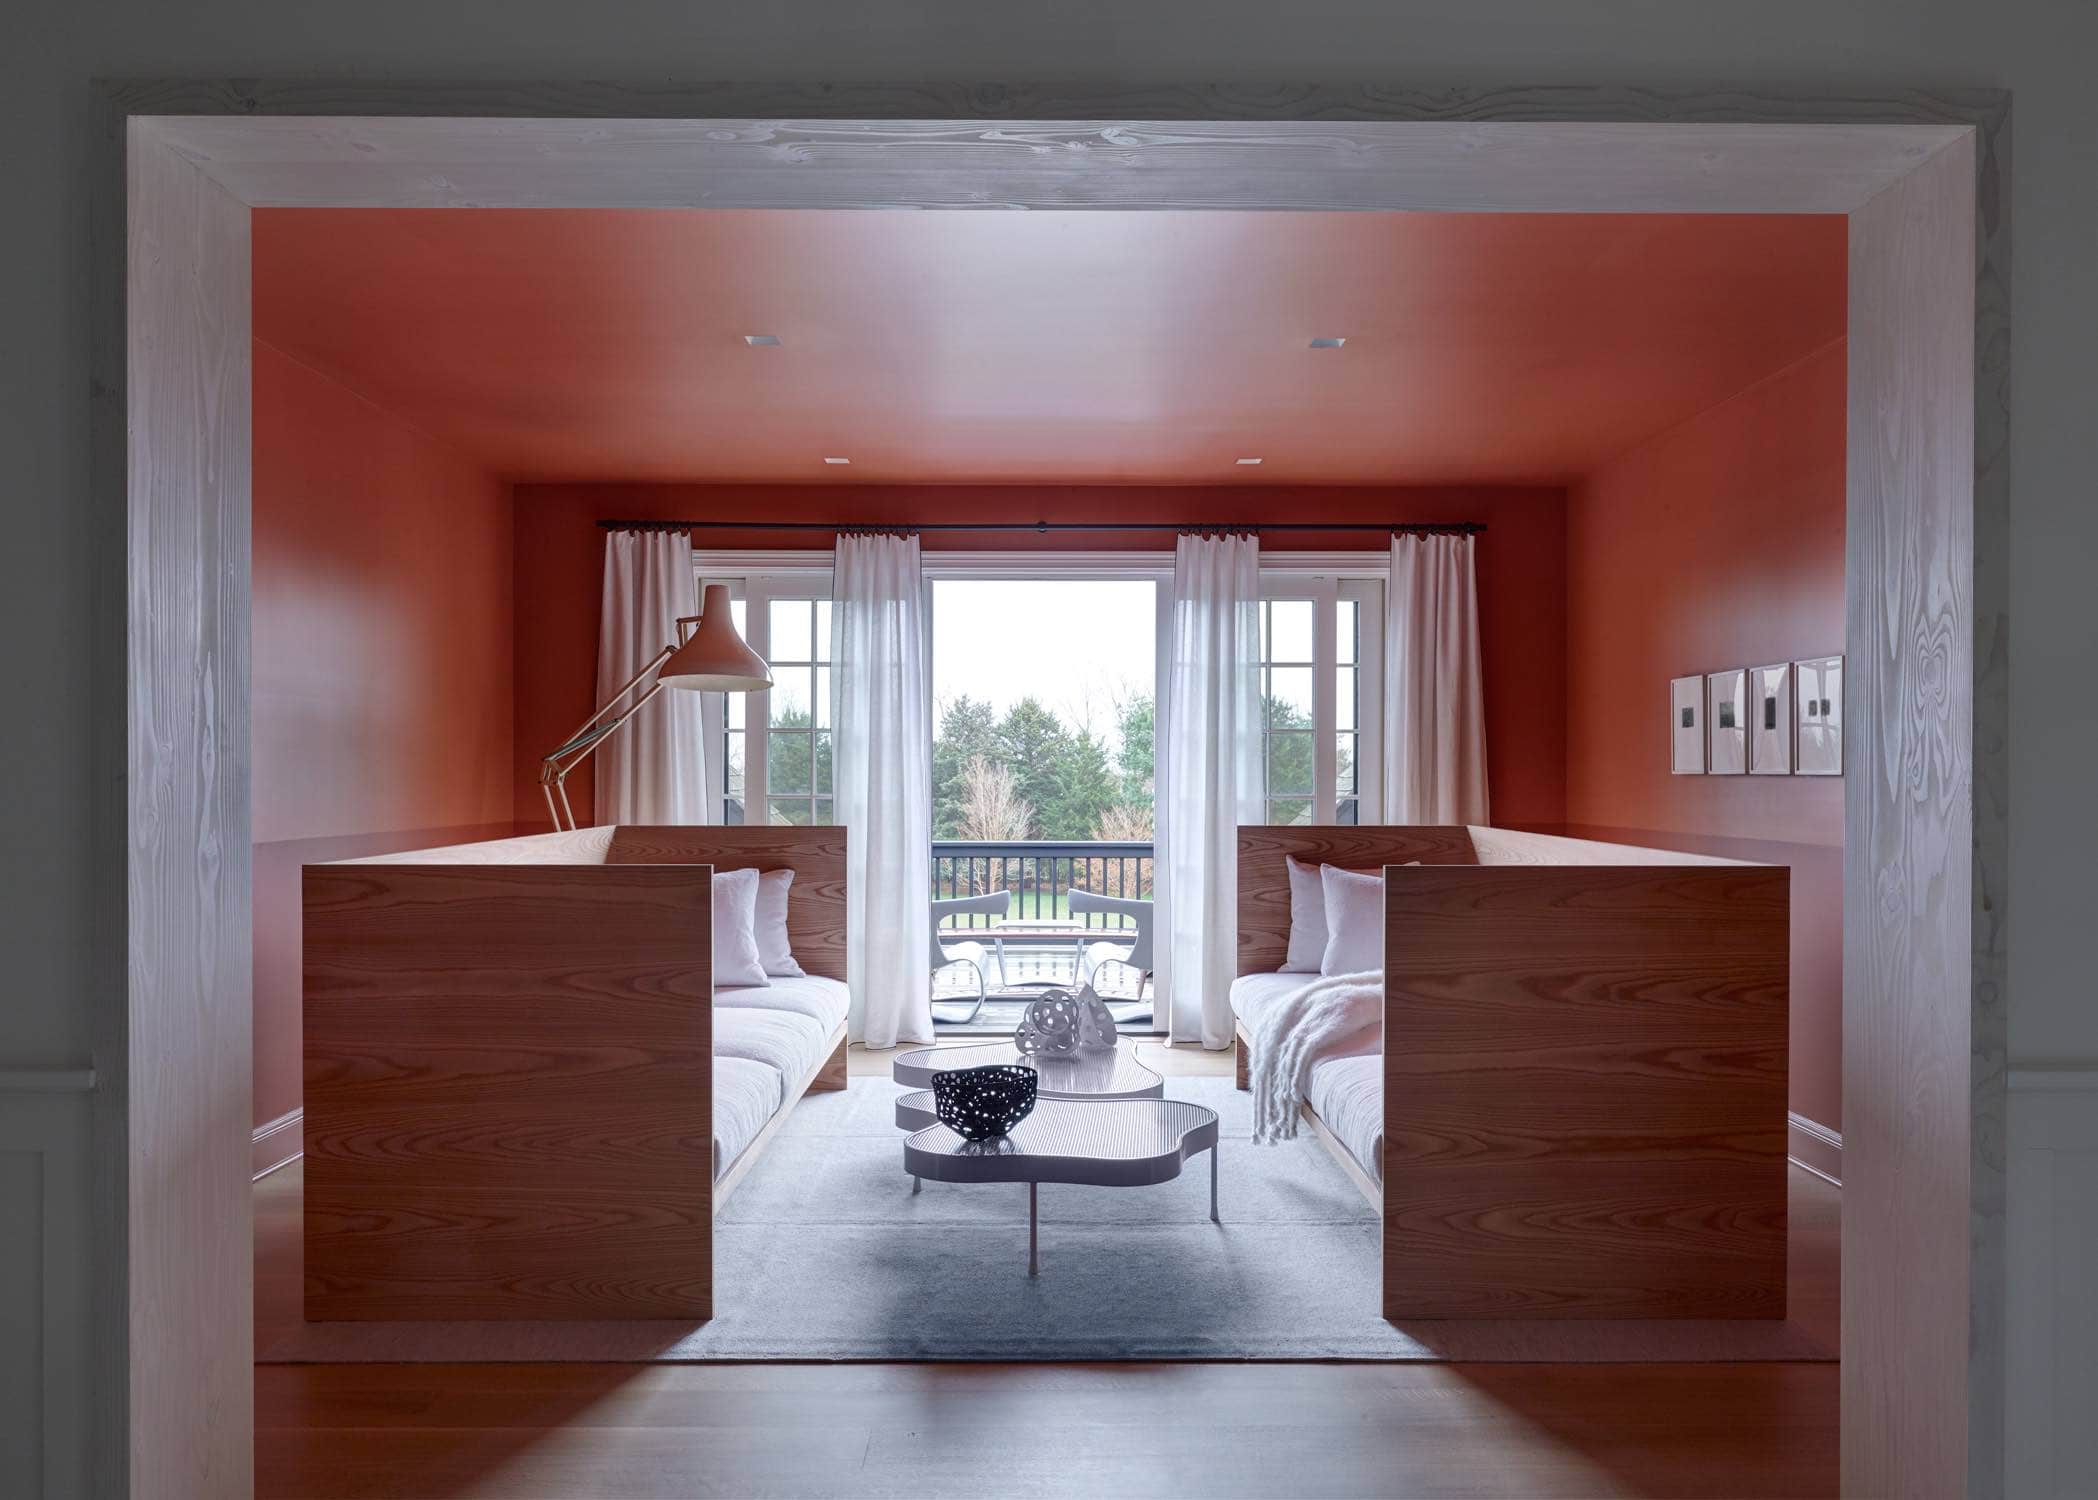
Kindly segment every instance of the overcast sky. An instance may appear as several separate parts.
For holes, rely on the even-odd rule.
[[[1088,724],[1111,748],[1118,743],[1113,705],[1121,698],[1155,690],[1156,584],[1142,580],[1086,581],[989,581],[933,580],[933,669],[936,710],[963,694],[991,703],[1001,712],[1031,693],[1069,724]]]

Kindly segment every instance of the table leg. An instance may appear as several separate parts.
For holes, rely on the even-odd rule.
[[[1219,1147],[1215,1144],[1210,1148],[1211,1164],[1210,1181],[1211,1193],[1210,1218],[1215,1222],[1221,1223],[1218,1212],[1218,1169]]]
[[[922,1178],[913,1173],[912,1182],[913,1180],[912,1195],[918,1195],[922,1187]]]
[[[1038,1275],[1037,1208],[1037,1184],[1031,1181],[1029,1185],[1029,1260],[1028,1275],[1032,1277]]]

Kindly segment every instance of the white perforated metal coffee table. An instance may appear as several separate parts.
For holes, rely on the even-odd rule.
[[[1137,1059],[1131,1046],[1083,1051],[1058,1058],[1022,1054],[1010,1040],[977,1044],[922,1048],[898,1054],[891,1065],[894,1082],[912,1089],[929,1089],[938,1073],[991,1065],[1019,1065],[1033,1068],[1038,1074],[1038,1098],[1093,1100],[1163,1098],[1164,1078]]]
[[[909,1136],[904,1143],[905,1167],[917,1179],[963,1183],[1026,1182],[1029,1189],[1029,1276],[1038,1274],[1038,1184],[1048,1182],[1113,1187],[1152,1186],[1178,1177],[1186,1160],[1206,1150],[1210,1155],[1210,1218],[1218,1223],[1218,1114],[1204,1106],[1155,1098],[1083,1101],[1045,1098],[1005,1136],[972,1143],[937,1121]],[[928,1092],[906,1095],[896,1105],[899,1125],[933,1116],[933,1098]]]

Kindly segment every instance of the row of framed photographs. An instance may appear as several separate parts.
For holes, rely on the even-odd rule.
[[[1843,656],[1835,655],[1674,679],[1670,686],[1672,773],[1679,775],[1794,775],[1839,776],[1843,773]]]

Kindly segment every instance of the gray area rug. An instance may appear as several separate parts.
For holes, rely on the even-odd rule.
[[[1221,1226],[1207,1219],[1208,1163],[1198,1157],[1178,1180],[1150,1188],[1108,1189],[1049,1184],[1040,1189],[1041,1276],[1028,1278],[1026,1186],[928,1183],[913,1196],[892,1114],[899,1088],[882,1078],[855,1078],[846,1092],[807,1096],[721,1214],[716,1227],[717,1316],[709,1323],[307,1323],[274,1340],[259,1363],[544,1361],[1333,1359],[1585,1362],[1820,1361],[1834,1354],[1795,1324],[1737,1321],[1387,1323],[1378,1313],[1378,1218],[1310,1134],[1279,1148],[1251,1144],[1249,1099],[1223,1078],[1168,1078],[1167,1095],[1209,1105],[1221,1114]]]

